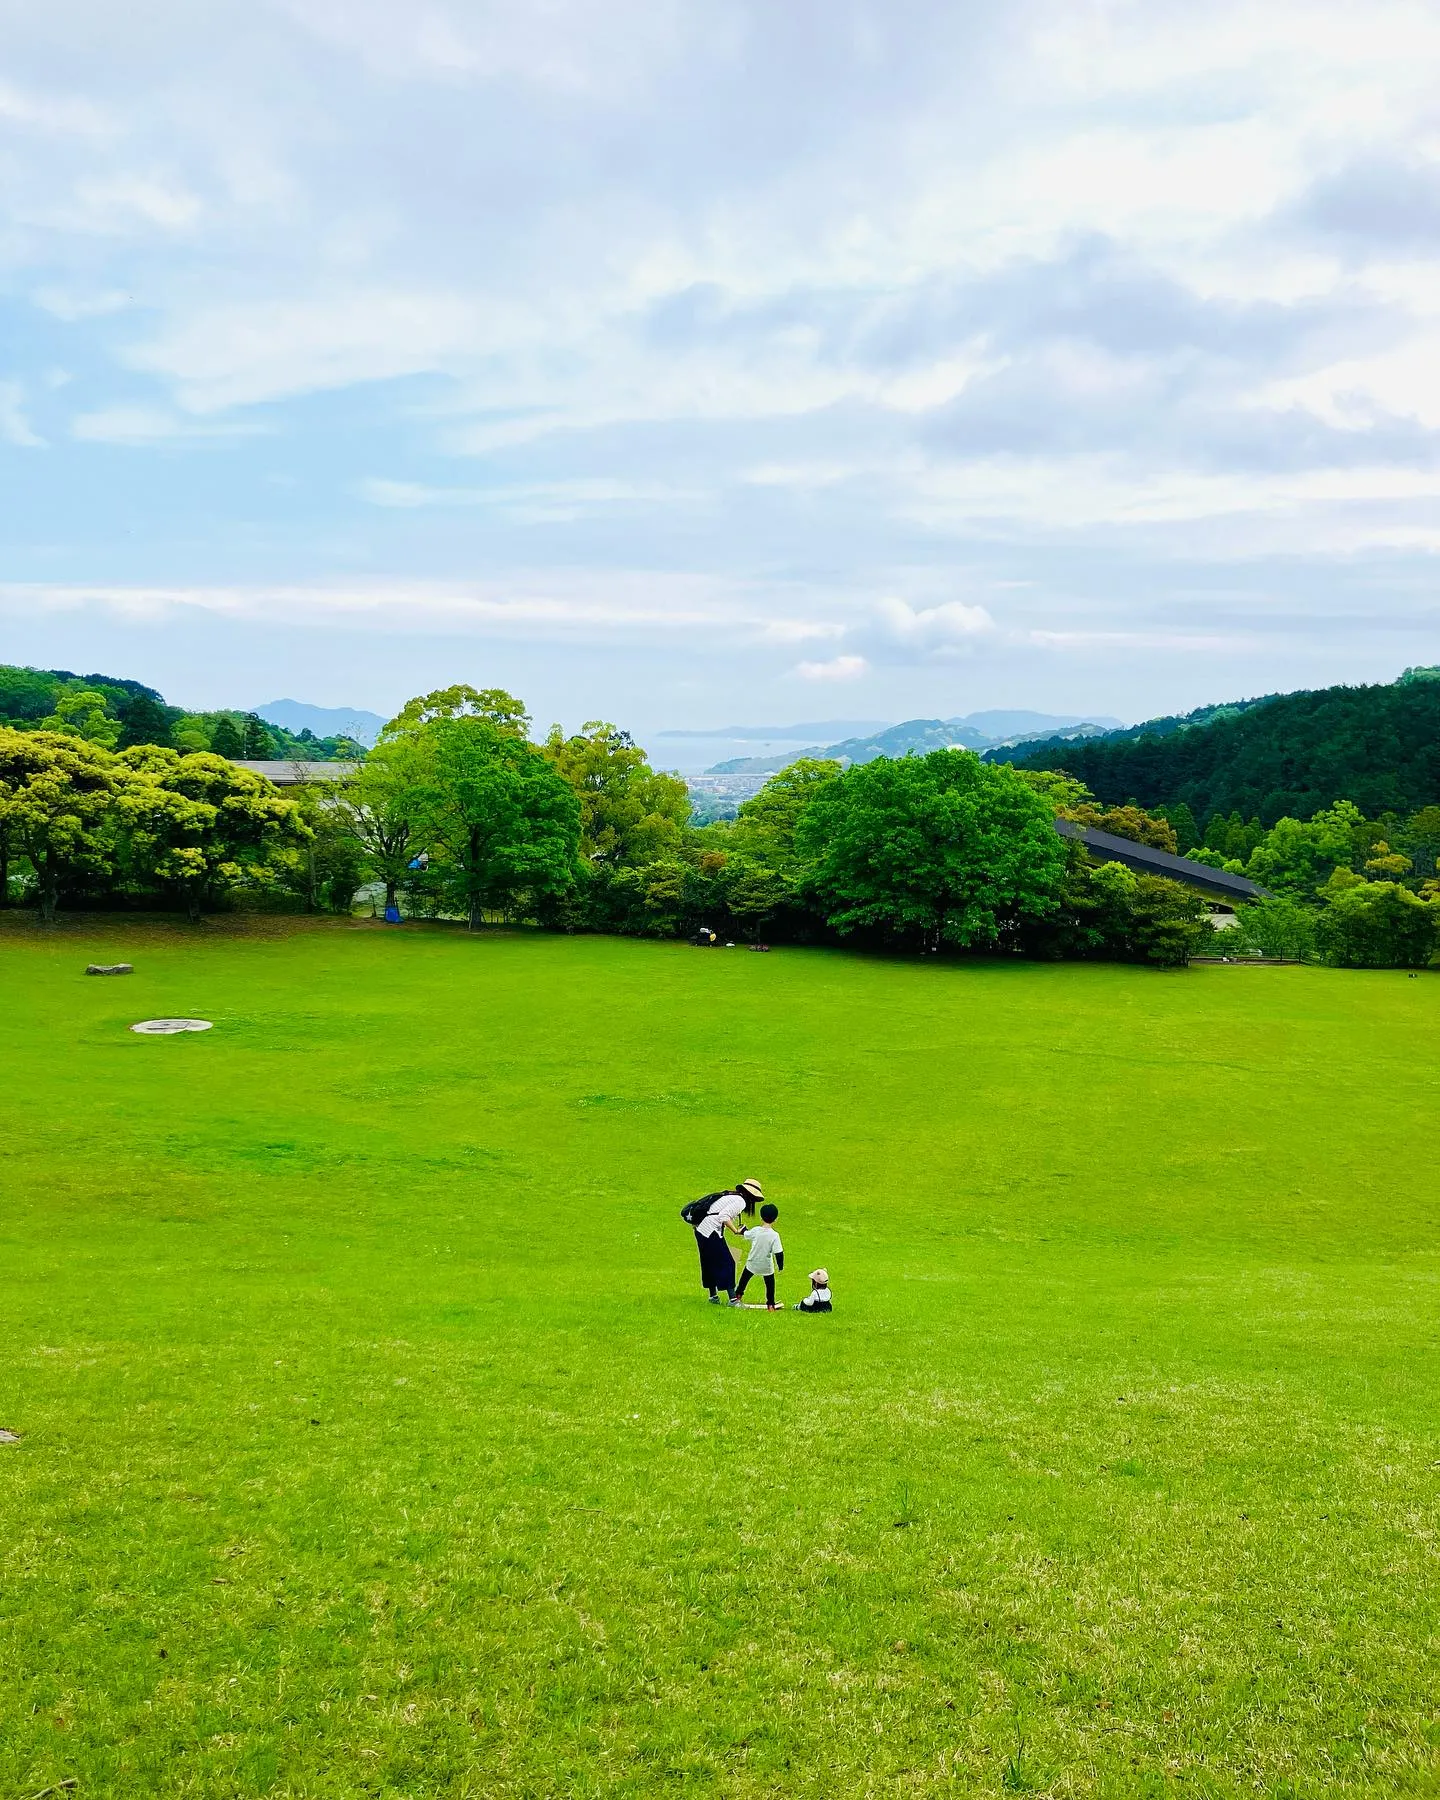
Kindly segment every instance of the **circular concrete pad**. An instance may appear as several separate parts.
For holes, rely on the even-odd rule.
[[[169,1018],[150,1020],[134,1024],[130,1028],[133,1032],[152,1035],[167,1035],[185,1032],[202,1032],[212,1029],[212,1022],[198,1019]]]

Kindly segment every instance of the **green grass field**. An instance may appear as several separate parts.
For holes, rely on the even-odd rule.
[[[78,1796],[1051,1795],[1299,1796],[1439,1793],[1437,1496],[1440,1473],[1440,981],[1382,972],[889,963],[827,952],[698,953],[675,945],[293,922],[72,922],[48,935],[13,915],[0,924],[0,1425],[23,1434],[0,1458],[0,1793],[27,1796],[74,1778]],[[681,1201],[752,1172],[780,1204],[792,1302],[816,1261],[830,1266],[838,1310],[827,1320],[707,1306]],[[167,1013],[213,1018],[207,1036],[140,1039],[127,1024]],[[85,979],[85,962],[124,957],[132,978]]]

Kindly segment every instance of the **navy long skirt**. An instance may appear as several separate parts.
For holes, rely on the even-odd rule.
[[[712,1291],[719,1289],[732,1293],[735,1283],[735,1266],[733,1257],[722,1233],[702,1235],[697,1228],[695,1234],[699,1254],[702,1285]]]

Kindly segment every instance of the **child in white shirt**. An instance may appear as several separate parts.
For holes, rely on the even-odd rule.
[[[827,1269],[820,1268],[810,1272],[811,1292],[801,1302],[797,1303],[795,1309],[809,1313],[832,1312],[832,1302]]]
[[[751,1277],[757,1274],[764,1279],[768,1310],[782,1310],[775,1301],[775,1270],[783,1270],[784,1252],[780,1237],[773,1224],[778,1218],[778,1208],[771,1203],[761,1207],[762,1225],[745,1229],[743,1234],[751,1247],[731,1305],[740,1305]]]

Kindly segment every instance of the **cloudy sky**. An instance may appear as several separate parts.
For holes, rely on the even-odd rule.
[[[295,697],[390,710],[415,689],[457,679],[514,687],[543,719],[606,715],[640,727],[847,716],[893,718],[1011,704],[1135,717],[1216,698],[1394,674],[1440,653],[1440,7],[1389,0],[1003,0],[130,0],[0,0],[0,658],[134,674],[195,705]]]

